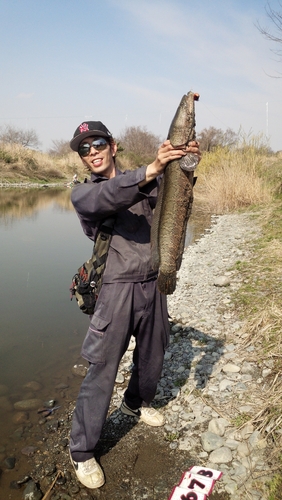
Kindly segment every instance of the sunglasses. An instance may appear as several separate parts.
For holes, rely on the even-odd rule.
[[[102,138],[97,138],[93,140],[91,144],[87,143],[84,143],[79,146],[78,151],[78,152],[81,157],[85,157],[89,155],[91,147],[98,151],[102,151],[106,149],[109,143],[106,139]]]

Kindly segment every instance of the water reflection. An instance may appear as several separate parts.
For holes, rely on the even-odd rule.
[[[1,189],[0,194],[0,218],[3,218],[7,223],[11,223],[15,219],[35,216],[37,212],[55,202],[63,209],[68,210],[73,210],[73,209],[70,199],[70,190],[63,188],[49,189],[51,188],[31,189],[24,189],[21,188],[17,189]]]

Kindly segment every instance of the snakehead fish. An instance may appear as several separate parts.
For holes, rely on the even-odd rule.
[[[193,198],[193,178],[194,172],[185,170],[185,162],[188,161],[188,154],[179,160],[175,160],[168,163],[165,169],[160,186],[157,203],[155,208],[151,230],[152,265],[154,270],[159,270],[157,281],[159,291],[164,294],[168,295],[173,293],[176,287],[176,280],[177,272],[180,268],[184,249],[186,229],[192,208]],[[168,138],[174,147],[185,147],[190,141],[195,140],[196,135],[195,130],[195,100],[199,100],[199,95],[191,91],[183,96],[178,107],[169,129]]]

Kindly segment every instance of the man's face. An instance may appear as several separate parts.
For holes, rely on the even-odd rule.
[[[82,161],[87,168],[92,172],[98,175],[104,176],[110,178],[115,176],[115,165],[113,157],[115,156],[117,150],[117,146],[115,143],[111,143],[107,142],[105,149],[101,150],[95,149],[95,146],[91,146],[88,155],[81,157]],[[100,138],[97,136],[93,136],[85,139],[79,145],[87,144],[92,145],[93,141]]]

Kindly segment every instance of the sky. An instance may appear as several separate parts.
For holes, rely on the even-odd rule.
[[[168,129],[182,96],[191,90],[200,94],[200,99],[196,104],[196,132],[212,127],[225,131],[229,128],[247,135],[261,135],[268,139],[270,147],[275,151],[282,149],[282,62],[274,51],[282,47],[264,38],[257,28],[258,23],[275,34],[275,27],[267,15],[267,0],[47,0],[0,0],[0,69],[0,128],[8,124],[20,129],[35,130],[41,143],[41,150],[46,151],[53,146],[53,140],[70,140],[77,126],[85,120],[102,120],[116,138],[131,126],[141,126],[163,139],[167,137]],[[277,0],[268,0],[275,11],[282,11],[282,4]]]

